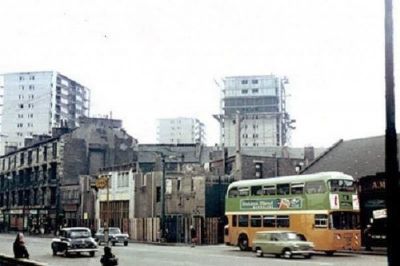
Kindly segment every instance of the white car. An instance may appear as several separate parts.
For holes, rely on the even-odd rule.
[[[125,247],[126,246],[128,245],[128,241],[129,235],[125,233],[121,233],[121,230],[117,227],[109,227],[109,243],[110,241],[114,247],[116,243],[123,243]],[[100,245],[103,241],[105,244],[104,228],[100,228],[96,234],[95,235],[95,239],[98,243]]]

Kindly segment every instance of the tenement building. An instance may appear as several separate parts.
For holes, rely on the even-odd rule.
[[[97,118],[81,118],[79,121],[80,127],[75,129],[59,128],[54,128],[52,136],[43,137],[37,143],[34,138],[27,142],[25,147],[12,151],[0,157],[0,223],[6,230],[28,230],[32,232],[45,231],[50,232],[62,225],[74,226],[84,224],[88,226],[88,221],[94,222],[94,213],[89,214],[82,209],[82,199],[81,194],[90,189],[88,178],[82,179],[82,176],[94,176],[102,168],[131,162],[137,160],[133,147],[137,144],[137,140],[128,135],[122,128],[122,121],[118,120]],[[82,185],[82,180],[87,180],[86,184]]]

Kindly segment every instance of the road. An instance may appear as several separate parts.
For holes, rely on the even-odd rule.
[[[319,265],[328,266],[333,265],[348,266],[365,266],[369,265],[374,266],[387,265],[386,256],[382,256],[351,254],[336,254],[331,257],[323,255],[317,255],[309,260],[301,258],[288,260],[276,258],[272,256],[268,256],[261,258],[256,257],[254,253],[250,252],[242,252],[235,248],[222,245],[212,246],[199,246],[192,248],[189,246],[165,246],[145,244],[129,243],[128,247],[120,246],[113,247],[113,252],[119,259],[119,266],[146,265],[169,266],[194,266],[199,265],[234,266],[253,265],[251,266],[266,265],[293,266],[298,265]],[[27,246],[32,259],[43,262],[56,266],[76,265],[77,266],[89,266],[100,265],[100,259],[102,252],[98,253],[95,257],[83,256],[64,257],[62,256],[52,256],[50,246],[51,238],[28,237],[26,239]],[[12,254],[12,243],[14,240],[14,235],[4,234],[0,234],[0,253]]]

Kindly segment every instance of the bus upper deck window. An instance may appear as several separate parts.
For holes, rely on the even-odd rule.
[[[325,185],[323,181],[310,181],[312,182],[307,182],[305,186],[305,190],[307,194],[313,194],[324,193],[326,192]]]
[[[264,186],[263,189],[263,194],[266,195],[276,195],[276,187],[274,186]]]
[[[252,186],[251,189],[251,195],[257,196],[262,195],[263,195],[263,191],[261,186]]]
[[[230,189],[228,195],[229,198],[234,198],[238,196],[239,192],[237,187],[234,187]]]
[[[249,196],[249,188],[247,187],[241,187],[243,188],[238,188],[240,198],[241,197]]]
[[[297,183],[295,184],[291,184],[291,194],[296,195],[305,193],[304,192],[304,183]]]
[[[277,187],[277,194],[280,195],[289,195],[290,193],[290,185],[288,184],[278,184]]]

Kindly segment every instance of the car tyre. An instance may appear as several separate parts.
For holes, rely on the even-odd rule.
[[[57,255],[57,251],[53,246],[52,251],[52,255],[55,256]]]
[[[90,257],[94,257],[95,255],[95,251],[90,251],[89,253]]]
[[[263,255],[263,252],[261,248],[256,248],[256,256],[259,257],[263,257],[264,253]]]
[[[292,258],[292,251],[289,249],[284,249],[282,253],[282,255],[285,259],[289,259]]]
[[[311,259],[312,258],[312,254],[308,254],[303,256],[307,259]]]
[[[124,244],[124,246],[128,246],[128,241],[125,241]]]
[[[115,246],[116,244],[116,242],[112,242],[112,246]]]

